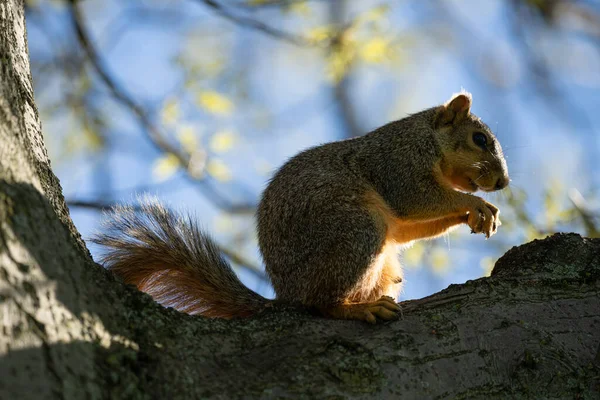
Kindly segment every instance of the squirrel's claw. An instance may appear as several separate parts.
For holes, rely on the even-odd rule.
[[[375,324],[376,320],[375,316],[380,319],[387,321],[391,320],[395,320],[399,318],[399,313],[401,313],[401,308],[394,300],[387,296],[383,296],[381,299],[376,302],[367,304],[368,306],[365,311],[366,316],[365,320],[371,324]]]
[[[482,199],[478,199],[483,203],[479,206],[477,206],[469,212],[467,223],[471,228],[471,233],[483,233],[487,239],[496,233],[498,228],[501,224],[499,217],[499,209],[492,204]]]

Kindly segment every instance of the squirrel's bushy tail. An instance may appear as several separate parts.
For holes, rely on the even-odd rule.
[[[196,222],[188,215],[178,215],[167,209],[154,199],[147,198],[141,201],[141,210],[128,205],[114,207],[108,214],[104,232],[95,236],[91,241],[107,248],[101,260],[104,265],[127,283],[136,285],[139,289],[149,294],[160,304],[194,315],[225,318],[250,316],[263,309],[269,301],[243,285],[227,262],[223,258],[213,240],[200,230]]]

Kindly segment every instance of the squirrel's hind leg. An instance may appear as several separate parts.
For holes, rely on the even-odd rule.
[[[375,284],[369,291],[365,291],[367,285],[359,285],[360,289],[348,298],[344,304],[328,307],[323,307],[319,308],[322,314],[330,318],[363,320],[372,324],[376,323],[377,319],[386,320],[391,320],[398,319],[401,314],[401,307],[394,301],[400,291],[402,283],[402,272],[395,244],[390,242],[384,245],[379,256],[380,261],[373,264],[373,270],[370,274],[377,277]]]
[[[373,289],[368,300],[370,301],[378,299],[382,296],[386,296],[396,299],[401,291],[403,283],[403,273],[398,254],[398,249],[395,243],[392,242],[385,245],[382,254],[384,261],[383,267],[376,286]]]
[[[356,303],[375,302],[383,296],[397,298],[401,290],[403,282],[403,273],[398,256],[398,252],[397,245],[392,241],[385,243],[376,261],[373,264],[368,274],[369,276],[373,277],[373,282],[369,284],[364,284],[357,285],[356,291],[348,296],[347,301],[351,303]]]
[[[401,309],[394,299],[388,296],[383,296],[377,301],[366,303],[355,303],[343,304],[327,307],[319,307],[319,311],[325,316],[337,319],[360,320],[373,324],[379,319],[388,321],[398,319]]]

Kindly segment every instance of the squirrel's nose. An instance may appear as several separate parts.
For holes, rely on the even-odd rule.
[[[495,186],[495,190],[500,190],[508,186],[510,180],[508,176],[503,177],[497,179]]]

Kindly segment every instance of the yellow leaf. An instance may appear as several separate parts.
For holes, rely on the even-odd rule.
[[[98,133],[87,128],[84,128],[83,132],[84,138],[88,148],[93,151],[96,151],[102,148],[104,142],[102,138]]]
[[[353,22],[353,26],[359,26],[365,24],[372,23],[376,23],[380,22],[383,18],[389,11],[389,5],[382,5],[373,8],[359,15]]]
[[[210,147],[212,151],[218,153],[222,153],[227,151],[231,149],[235,144],[237,140],[237,136],[233,131],[229,130],[223,130],[215,133],[211,138],[210,143]]]
[[[382,63],[388,59],[389,44],[388,40],[381,37],[376,37],[367,41],[362,48],[360,54],[363,59],[368,62],[373,63]]]
[[[179,159],[172,153],[169,153],[157,159],[154,163],[153,170],[152,169],[154,178],[158,181],[164,181],[171,177],[177,170],[180,165]]]
[[[40,1],[42,0],[26,0],[25,3],[26,6],[32,8],[38,8],[40,5]]]
[[[222,160],[212,158],[207,164],[206,169],[210,175],[212,175],[216,179],[223,182],[232,180],[232,175],[230,169]]]
[[[215,91],[203,91],[198,94],[197,99],[198,104],[207,111],[214,114],[219,115],[229,115],[233,110],[233,104],[228,98],[221,94]]]
[[[225,214],[218,214],[214,219],[213,228],[216,233],[221,234],[225,233],[230,234],[234,232],[234,222],[231,215]]]
[[[339,83],[343,79],[347,72],[349,67],[354,59],[354,51],[352,45],[345,45],[339,50],[334,52],[328,57],[327,64],[327,70],[326,70],[328,81],[335,83]]]
[[[310,16],[311,14],[311,9],[308,5],[306,1],[302,1],[300,2],[296,2],[289,5],[288,9],[291,13],[306,17]]]
[[[205,75],[211,77],[215,77],[220,73],[222,72],[225,66],[225,62],[220,58],[212,60],[209,62],[205,62],[203,65],[203,71]]]
[[[81,147],[81,136],[79,135],[72,134],[68,134],[65,139],[64,142],[64,148],[65,154],[70,154],[74,153],[80,149]]]
[[[190,125],[185,124],[178,127],[177,134],[178,139],[183,149],[188,153],[192,153],[197,150],[198,144],[198,139],[194,128]]]
[[[446,251],[440,248],[433,249],[431,256],[431,264],[433,272],[437,275],[443,276],[448,272],[449,260],[448,255]]]
[[[546,237],[547,235],[539,231],[535,228],[530,226],[531,227],[527,227],[523,230],[525,231],[525,236],[527,241],[531,241],[535,239],[542,239]]]
[[[333,27],[329,26],[320,26],[310,29],[306,36],[307,39],[310,43],[315,44],[322,42],[328,39],[332,36],[334,31]]]
[[[168,124],[167,125],[175,123],[180,116],[180,108],[178,102],[174,99],[168,99],[163,105],[161,112],[161,118],[164,124]]]
[[[424,255],[425,247],[422,243],[415,243],[413,246],[405,250],[402,255],[405,262],[407,266],[412,267],[418,267],[420,264]]]

